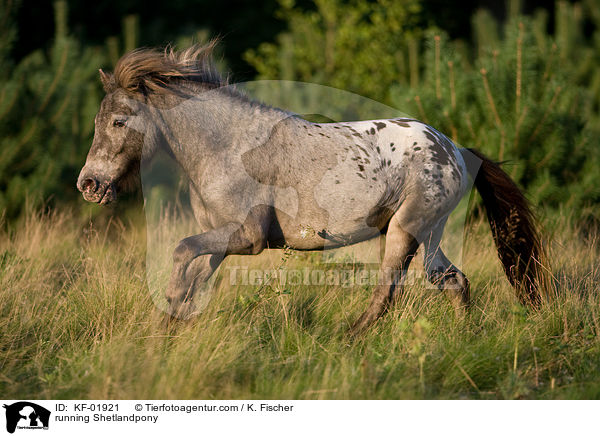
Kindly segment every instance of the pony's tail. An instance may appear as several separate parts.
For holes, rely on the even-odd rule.
[[[543,252],[533,213],[526,198],[518,187],[500,166],[476,150],[466,149],[482,161],[478,173],[471,175],[475,177],[474,184],[481,196],[499,256],[508,279],[517,292],[517,296],[522,304],[539,307],[541,301],[541,293],[547,285],[545,263]],[[466,162],[470,161],[467,156],[463,153]]]

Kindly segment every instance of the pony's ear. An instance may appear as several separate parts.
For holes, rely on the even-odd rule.
[[[114,77],[111,73],[107,73],[105,72],[101,69],[99,69],[100,78],[103,85],[104,89],[107,93],[113,91],[115,86]]]

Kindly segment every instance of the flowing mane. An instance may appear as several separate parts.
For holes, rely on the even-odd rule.
[[[204,45],[196,44],[184,50],[174,50],[171,46],[161,50],[153,48],[142,48],[134,50],[122,56],[117,63],[110,81],[110,87],[120,88],[131,94],[165,93],[172,89],[172,85],[183,80],[195,82],[209,88],[215,88],[227,85],[227,80],[222,78],[216,68],[212,59],[212,55],[218,40],[213,40]]]

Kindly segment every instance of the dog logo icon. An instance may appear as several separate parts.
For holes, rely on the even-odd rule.
[[[16,429],[48,429],[50,416],[51,412],[43,407],[31,402],[22,401],[7,405],[2,405],[6,410],[6,428],[9,433],[14,433]]]

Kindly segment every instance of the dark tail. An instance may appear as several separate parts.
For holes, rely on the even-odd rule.
[[[543,252],[533,214],[526,198],[518,187],[500,166],[476,150],[466,149],[481,161],[481,166],[475,176],[474,184],[482,197],[487,216],[500,259],[509,281],[516,290],[519,300],[524,304],[538,307],[541,302],[541,293],[546,285]],[[475,159],[463,153],[469,169],[477,166],[468,164]]]

